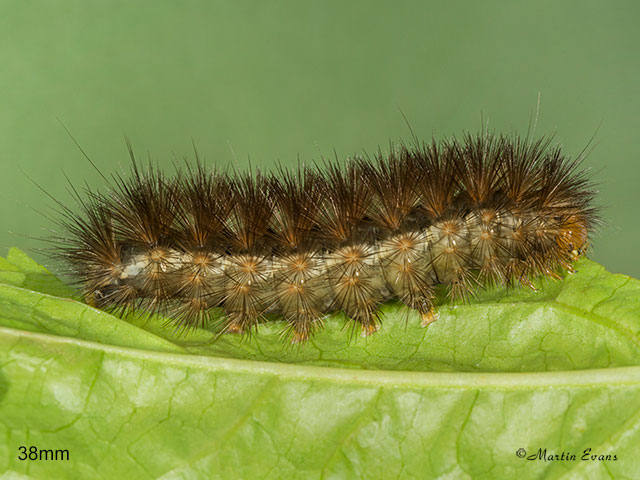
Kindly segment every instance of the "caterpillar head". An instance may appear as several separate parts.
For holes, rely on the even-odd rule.
[[[586,219],[581,215],[570,215],[567,220],[563,225],[557,238],[557,242],[560,248],[568,253],[572,260],[576,260],[582,256],[586,252],[588,245],[588,232]]]

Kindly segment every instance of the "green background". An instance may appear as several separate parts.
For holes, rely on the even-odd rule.
[[[228,165],[269,167],[278,159],[285,164],[337,154],[341,157],[409,136],[401,110],[419,137],[440,137],[480,128],[482,116],[494,130],[525,133],[541,99],[536,133],[554,133],[569,153],[578,154],[595,134],[596,147],[586,160],[600,186],[599,203],[605,206],[605,224],[595,236],[591,257],[613,271],[640,276],[640,256],[634,250],[640,231],[638,212],[640,168],[638,129],[640,62],[639,2],[229,2],[56,2],[2,1],[0,9],[0,255],[11,245],[34,249],[45,244],[31,237],[48,237],[52,201],[27,179],[27,174],[60,201],[69,202],[64,171],[74,183],[100,186],[100,179],[56,120],[63,121],[101,170],[109,174],[128,166],[123,134],[129,136],[141,157],[148,154],[169,169],[174,156],[190,155],[192,138],[207,161]]]

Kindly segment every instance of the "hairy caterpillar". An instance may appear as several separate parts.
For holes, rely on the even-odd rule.
[[[572,271],[571,263],[587,248],[588,235],[597,219],[592,186],[579,166],[582,158],[569,159],[547,139],[534,140],[484,133],[435,142],[392,145],[391,152],[327,162],[320,168],[301,166],[291,171],[281,168],[272,173],[226,173],[205,168],[199,160],[170,179],[151,167],[141,171],[129,146],[133,164],[131,177],[114,176],[105,195],[87,190],[84,198],[75,192],[82,210],[79,215],[65,207],[61,224],[65,231],[56,254],[64,259],[81,286],[84,296],[97,306],[160,311],[174,319],[178,326],[191,327],[210,322],[212,308],[223,307],[222,332],[249,332],[270,313],[280,314],[287,323],[283,333],[294,342],[306,341],[322,324],[324,314],[342,310],[366,336],[375,332],[381,322],[376,309],[381,302],[395,298],[421,313],[424,326],[434,320],[434,286],[445,284],[452,300],[462,299],[488,284],[532,286],[530,279],[541,274],[557,278],[561,270]]]

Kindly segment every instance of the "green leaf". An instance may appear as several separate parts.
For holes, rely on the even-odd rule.
[[[491,289],[465,305],[440,305],[438,321],[422,329],[415,314],[395,303],[384,305],[383,328],[371,338],[350,337],[341,314],[328,319],[326,328],[305,346],[286,346],[280,338],[281,322],[264,323],[250,339],[201,329],[187,335],[165,325],[165,318],[131,315],[123,320],[80,302],[67,286],[24,254],[13,248],[0,265],[0,470],[9,478],[411,478],[632,478],[640,468],[637,446],[640,438],[640,281],[606,272],[603,267],[585,259],[576,264],[578,272],[560,281],[537,280],[538,291]],[[69,451],[69,460],[19,460],[20,446]],[[519,458],[515,453],[522,447],[528,456],[546,448],[548,461]],[[549,460],[551,454],[577,457],[575,460]],[[597,458],[582,460],[585,448]],[[598,460],[597,455],[610,455],[610,460]]]

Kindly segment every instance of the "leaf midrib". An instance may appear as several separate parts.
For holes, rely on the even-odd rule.
[[[229,371],[242,374],[264,374],[290,380],[322,380],[337,383],[346,383],[368,386],[454,388],[524,389],[546,387],[589,387],[599,385],[640,385],[640,366],[630,366],[600,369],[545,372],[423,372],[384,370],[361,370],[248,360],[188,354],[179,354],[129,348],[48,334],[29,332],[0,326],[0,342],[11,339],[15,342],[25,339],[56,345],[73,345],[98,352],[104,352],[139,360],[143,360],[173,366],[179,365],[217,371]]]

